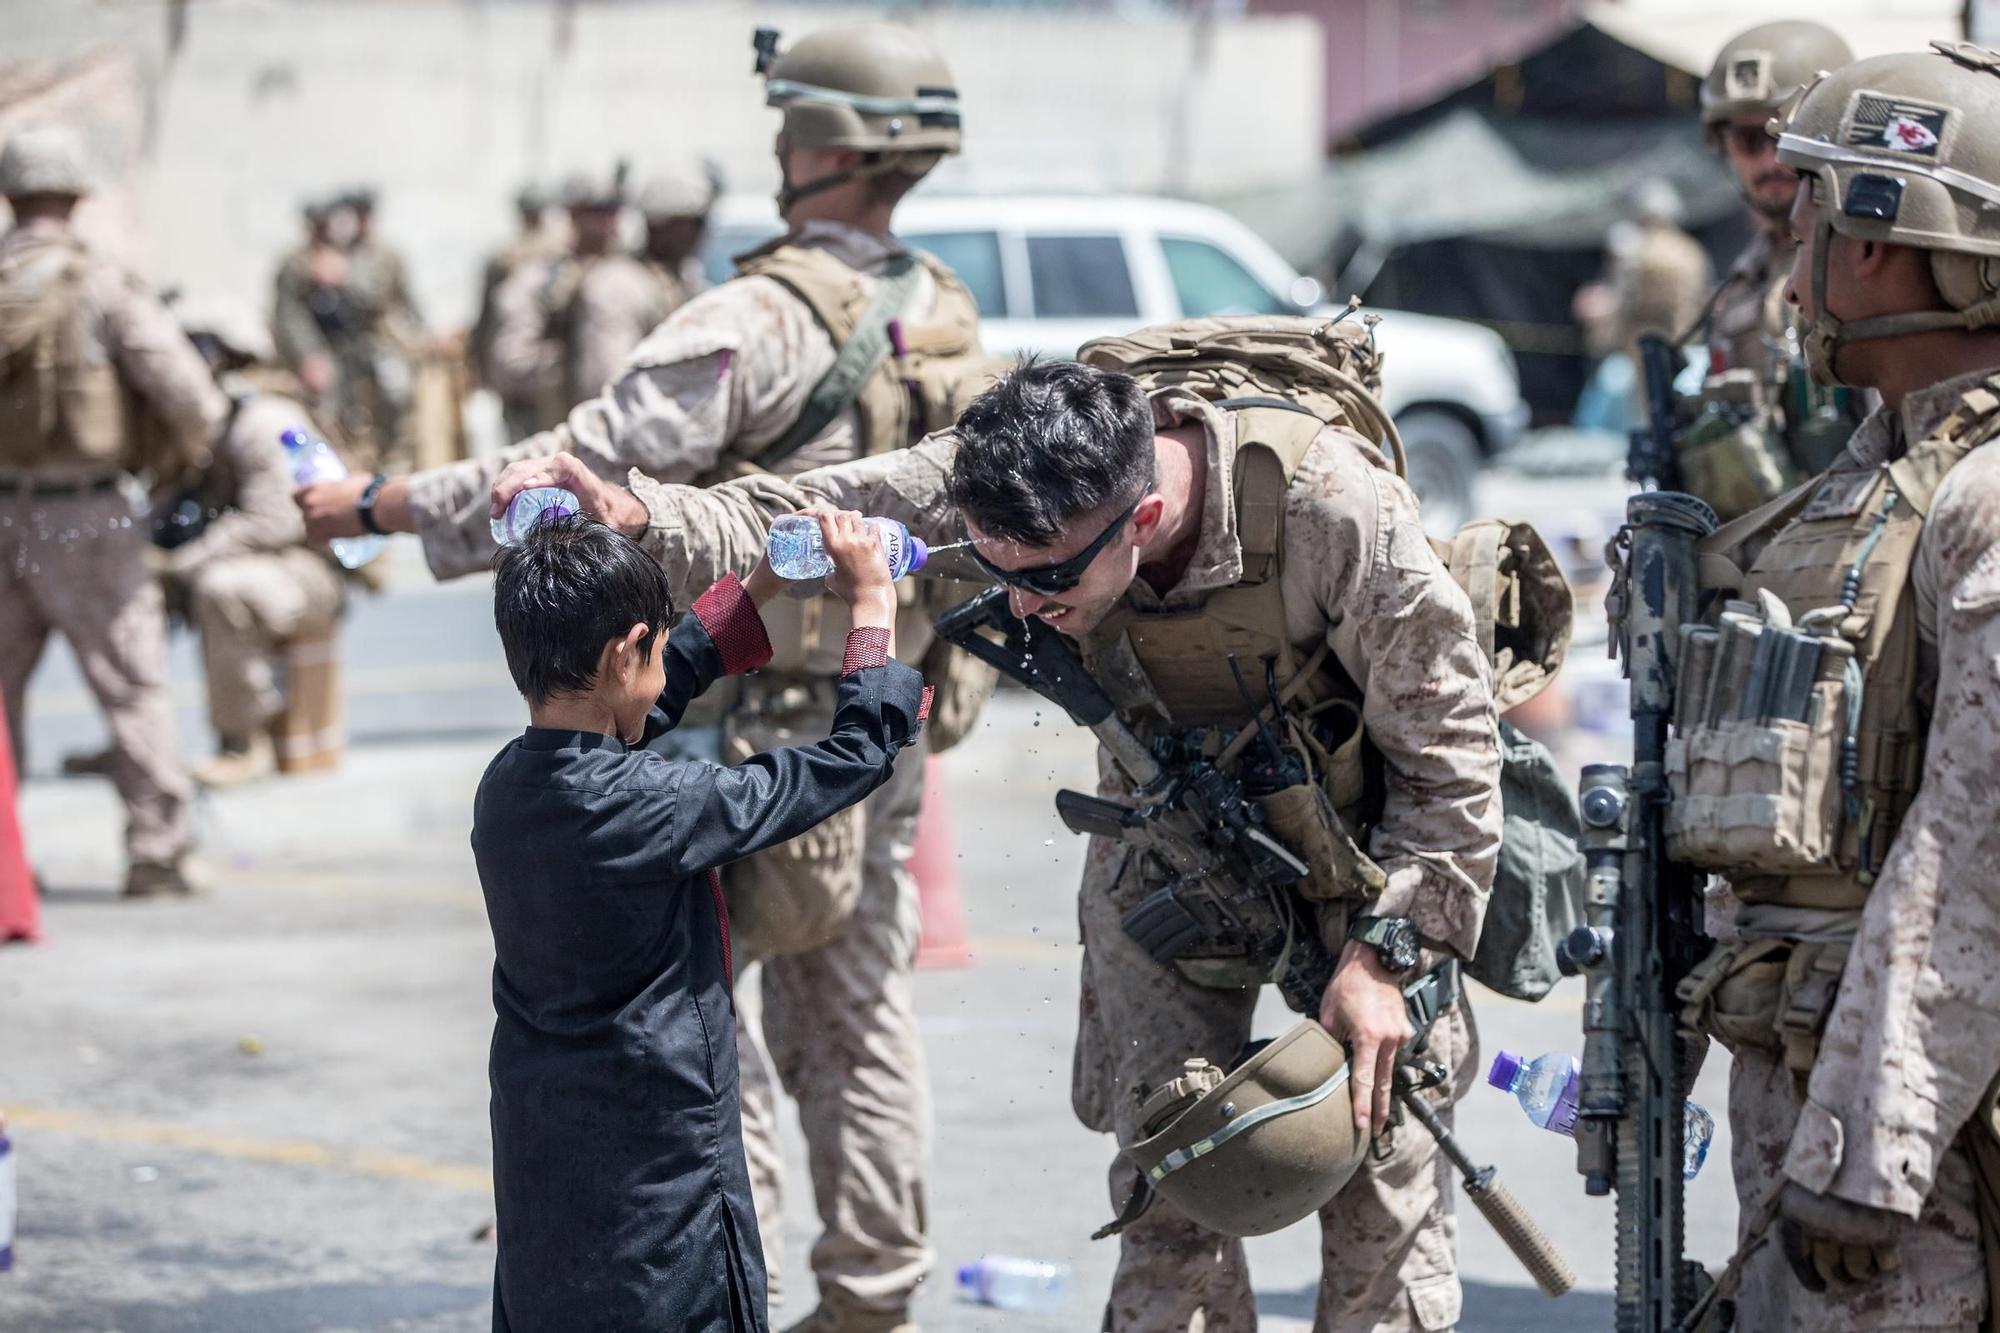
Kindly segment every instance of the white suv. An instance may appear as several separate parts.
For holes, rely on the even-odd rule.
[[[1068,357],[1087,340],[1188,317],[1265,313],[1334,313],[1315,281],[1300,276],[1252,230],[1218,209],[1182,201],[1132,196],[918,196],[901,203],[895,216],[899,236],[943,260],[960,275],[979,303],[982,340],[990,352]],[[1385,359],[1384,398],[1408,449],[1412,483],[1424,501],[1427,527],[1446,534],[1470,517],[1473,481],[1484,459],[1514,442],[1528,421],[1513,359],[1496,333],[1471,323],[1403,312],[1376,311]],[[733,196],[719,202],[703,255],[718,282],[730,273],[729,258],[776,234],[780,224],[769,200]]]

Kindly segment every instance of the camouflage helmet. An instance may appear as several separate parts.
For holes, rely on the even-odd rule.
[[[625,201],[626,166],[621,162],[613,171],[605,172],[575,171],[565,177],[558,191],[561,206],[567,209],[619,209]]]
[[[641,214],[649,220],[704,217],[710,212],[723,185],[720,171],[713,162],[702,158],[688,158],[674,161],[647,177],[639,190],[637,202]]]
[[[1796,91],[1822,71],[1838,68],[1854,61],[1853,51],[1840,36],[1820,23],[1804,20],[1783,20],[1752,27],[1723,46],[1700,88],[1701,121],[1705,132],[1747,114],[1778,112]]]
[[[1140,1181],[1121,1218],[1098,1234],[1113,1234],[1136,1219],[1157,1194],[1199,1226],[1223,1235],[1242,1237],[1274,1232],[1317,1211],[1352,1179],[1368,1150],[1368,1141],[1355,1127],[1345,1050],[1320,1024],[1308,1019],[1249,1055],[1227,1074],[1201,1059],[1189,1060],[1180,1075],[1149,1095],[1140,1110],[1140,1139],[1121,1152],[1119,1163],[1136,1171]]]
[[[2000,325],[2000,53],[1962,42],[1934,42],[1929,52],[1889,55],[1858,61],[1808,83],[1776,122],[1778,159],[1812,181],[1818,221],[1812,278],[1814,317],[1805,342],[1809,369],[1822,382],[1835,383],[1832,361],[1841,343],[1945,329],[1972,329]],[[1845,322],[1825,309],[1830,233],[1924,249],[1947,309],[1892,314]]]
[[[45,124],[23,128],[10,136],[0,154],[0,196],[18,198],[39,195],[82,196],[93,188],[83,143],[75,131],[60,125]]]
[[[797,187],[788,184],[780,203],[859,177],[893,172],[921,177],[946,156],[960,152],[962,141],[960,101],[950,69],[930,41],[910,28],[888,22],[818,30],[780,53],[776,30],[762,29],[757,33],[758,71],[766,77],[766,104],[783,110],[782,140],[797,147],[859,151],[871,156],[864,167]]]

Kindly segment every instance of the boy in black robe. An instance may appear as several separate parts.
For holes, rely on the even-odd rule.
[[[495,584],[496,621],[512,676],[531,708],[531,726],[492,761],[477,792],[472,840],[495,941],[495,1024],[490,1067],[497,1229],[495,1330],[767,1330],[765,1274],[741,1143],[727,916],[715,868],[798,834],[877,789],[921,725],[930,694],[915,671],[893,660],[894,597],[881,547],[856,514],[819,513],[834,568],[827,585],[853,608],[853,624],[833,729],[824,742],[766,752],[730,769],[646,750],[718,676],[756,669],[771,653],[757,608],[784,585],[768,568],[715,584],[669,632],[669,580],[635,543],[587,518],[546,521],[502,555]]]

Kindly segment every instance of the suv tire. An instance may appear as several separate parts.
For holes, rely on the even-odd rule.
[[[1469,426],[1448,411],[1432,408],[1409,410],[1395,420],[1408,458],[1409,483],[1419,499],[1426,531],[1435,536],[1450,536],[1472,518],[1474,485],[1483,461],[1478,435]]]

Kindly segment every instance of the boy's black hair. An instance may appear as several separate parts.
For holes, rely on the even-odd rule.
[[[650,628],[639,644],[642,658],[650,655],[656,638],[673,616],[671,589],[665,572],[630,539],[592,518],[571,515],[538,521],[519,544],[503,548],[497,560],[494,593],[495,623],[516,688],[531,705],[539,706],[555,696],[585,692],[593,685],[597,663],[607,642],[622,637],[633,624],[643,622]]]
[[[954,427],[958,444],[947,493],[963,515],[985,533],[1037,547],[1055,544],[1073,520],[1098,510],[1135,501],[1153,484],[1155,419],[1145,392],[1133,377],[1069,362],[1030,360],[1000,378],[968,407]]]

